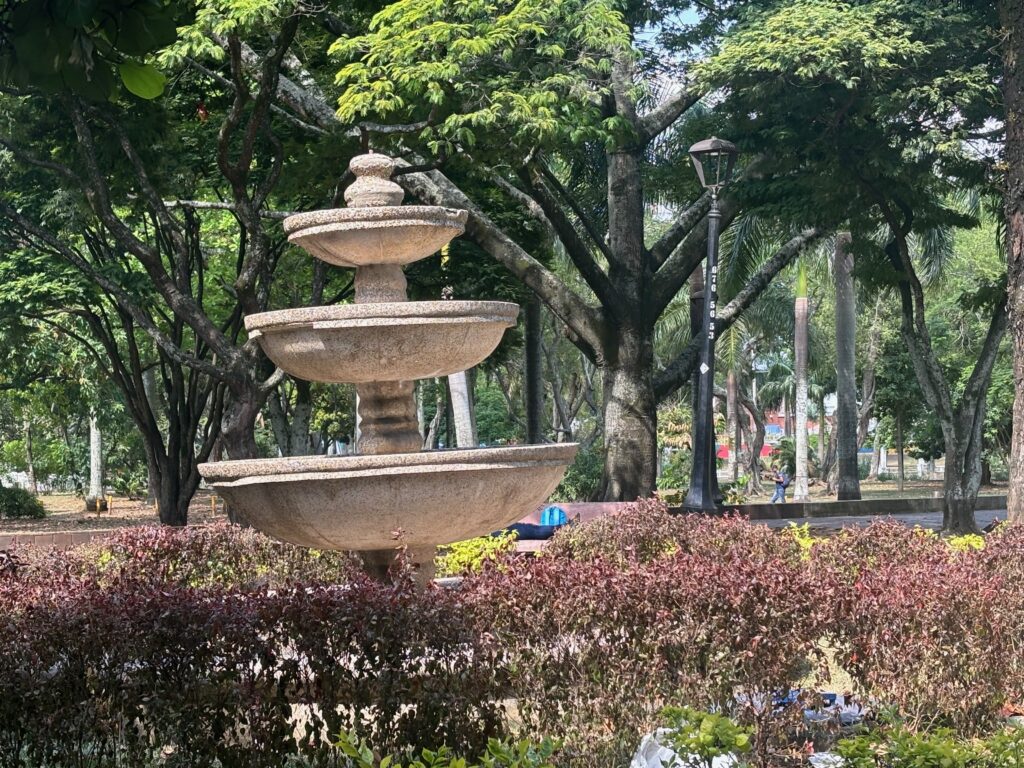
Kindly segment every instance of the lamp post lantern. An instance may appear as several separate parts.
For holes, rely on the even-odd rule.
[[[693,144],[689,152],[701,185],[711,192],[711,202],[708,217],[708,248],[705,269],[702,336],[697,401],[692,432],[692,468],[690,486],[682,507],[688,512],[714,512],[718,509],[715,497],[717,476],[713,413],[717,286],[720,215],[718,192],[730,181],[738,151],[733,143],[715,137]]]

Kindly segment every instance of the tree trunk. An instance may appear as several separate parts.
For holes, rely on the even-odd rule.
[[[544,397],[542,351],[541,347],[543,330],[540,300],[532,293],[526,304],[525,321],[525,382],[527,443],[534,444],[542,443],[543,437],[542,417],[544,405]]]
[[[1013,411],[1013,425],[1009,471],[1008,516],[1011,521],[1024,522],[1024,8],[1018,0],[999,0],[998,7],[1003,36],[1003,68],[1002,87],[1005,109],[1005,131],[1004,159],[1007,169],[1006,188],[1004,192],[1008,271],[1009,320],[1013,344],[1015,392]]]
[[[826,418],[824,400],[824,395],[821,395],[818,400],[818,429],[817,452],[817,471],[819,480],[824,480],[824,466],[826,458],[827,445],[826,440]]]
[[[897,491],[902,496],[904,489],[905,474],[904,453],[904,445],[902,423],[902,418],[900,414],[896,415],[896,438],[897,460]]]
[[[737,375],[734,368],[730,367],[727,373],[726,401],[728,430],[731,444],[729,448],[729,460],[727,466],[727,473],[733,484],[738,481],[740,461],[740,447],[741,441]]]
[[[157,422],[165,409],[156,381],[156,366],[149,366],[142,372],[143,390],[143,395],[149,411]],[[159,471],[154,464],[155,460],[150,451],[147,451],[147,494],[146,503],[150,506],[156,503],[159,495]]]
[[[636,333],[622,333],[617,366],[603,369],[605,440],[604,491],[603,498],[607,501],[630,501],[649,496],[655,488],[657,460],[657,429],[655,400],[650,371],[652,351],[650,339],[641,340]]]
[[[749,475],[747,488],[747,492],[751,494],[758,494],[762,491],[761,476],[761,452],[764,445],[765,435],[765,426],[762,414],[754,402],[743,400],[743,406],[747,410],[754,425],[754,435],[751,441],[748,462]]]
[[[795,376],[795,469],[793,500],[798,502],[807,501],[809,497],[808,484],[808,441],[807,418],[808,392],[808,306],[805,265],[802,259],[798,265],[797,289],[794,306],[795,318],[794,354],[795,360],[794,372]]]
[[[858,419],[858,449],[863,446],[866,441],[873,410],[876,382],[876,365],[881,343],[882,320],[882,299],[880,295],[876,301],[870,330],[867,353],[864,359],[862,371],[861,394],[861,400]]]
[[[103,465],[102,436],[96,415],[92,413],[89,418],[90,452],[89,488],[86,498],[87,507],[96,510],[101,506],[105,508],[103,477]]]
[[[453,397],[451,389],[451,379],[446,377],[444,381],[445,398],[444,407],[444,446],[446,450],[455,447],[456,442]]]
[[[23,422],[23,429],[26,459],[27,479],[29,487],[34,495],[38,495],[38,486],[34,463],[33,439],[30,419],[26,417]]]
[[[881,433],[880,429],[876,428],[873,441],[871,465],[869,470],[868,479],[873,480],[877,480],[881,470],[882,460],[882,454],[883,448],[881,444]]]
[[[836,314],[835,327],[836,340],[837,398],[836,422],[837,440],[837,496],[839,500],[855,500],[861,498],[858,470],[858,411],[855,372],[856,308],[852,274],[853,258],[850,233],[840,233],[837,238],[834,260]]]
[[[229,460],[257,458],[258,450],[255,439],[255,422],[263,405],[265,397],[254,384],[256,376],[251,381],[245,382],[243,386],[232,387],[224,408],[221,436],[221,442]]]
[[[472,448],[477,447],[476,431],[472,400],[472,393],[469,383],[469,376],[466,370],[449,375],[448,380],[452,401],[452,410],[454,419],[456,446],[460,448]]]
[[[303,380],[296,380],[295,384],[296,392],[296,401],[292,413],[290,422],[289,439],[290,455],[297,456],[310,454],[312,447],[310,436],[310,425],[312,414],[312,402],[311,383]]]
[[[437,450],[439,447],[441,422],[444,414],[445,408],[442,398],[442,387],[439,379],[435,379],[435,411],[426,431],[423,446],[424,450]]]

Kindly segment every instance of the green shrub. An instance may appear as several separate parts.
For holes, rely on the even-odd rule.
[[[552,759],[557,744],[547,739],[535,744],[525,740],[516,742],[494,739],[488,741],[485,753],[475,760],[457,756],[445,745],[436,750],[423,749],[418,751],[408,751],[402,755],[378,755],[365,741],[350,733],[341,735],[336,746],[348,760],[349,768],[555,768]]]
[[[1009,763],[980,763],[979,745],[956,739],[951,732],[944,730],[928,733],[915,733],[899,728],[888,731],[878,731],[852,738],[842,739],[837,743],[835,750],[848,768],[968,768],[985,765],[1012,765]]]
[[[716,757],[734,756],[750,752],[754,728],[740,726],[723,714],[698,711],[687,707],[681,708],[670,707],[665,709],[666,726],[670,732],[662,741],[684,759],[690,759],[691,768],[711,768]]]
[[[684,449],[680,449],[673,452],[668,462],[664,465],[657,481],[657,488],[661,490],[688,489],[692,471],[692,451]]]
[[[603,452],[595,445],[587,449],[579,451],[574,461],[569,467],[563,479],[550,497],[550,501],[566,503],[571,502],[590,501],[597,498],[601,491],[604,456]]]
[[[13,488],[0,488],[0,517],[11,519],[39,519],[45,517],[46,511],[38,498],[25,489],[15,487]]]
[[[479,537],[446,545],[435,561],[437,577],[454,576],[479,572],[486,561],[494,561],[514,551],[517,535],[514,531],[504,531],[497,535]]]

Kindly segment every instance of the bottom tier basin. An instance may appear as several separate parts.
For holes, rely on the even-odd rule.
[[[404,545],[414,548],[435,546],[491,533],[524,517],[542,504],[556,487],[576,453],[578,444],[553,444],[363,456],[314,456],[207,463],[199,466],[200,473],[232,507],[238,518],[272,537],[305,547],[339,550],[381,550]]]

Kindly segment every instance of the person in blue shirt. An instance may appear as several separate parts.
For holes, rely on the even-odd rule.
[[[770,503],[774,503],[779,502],[786,503],[785,492],[789,484],[789,475],[780,467],[776,467],[774,472],[775,492]]]

